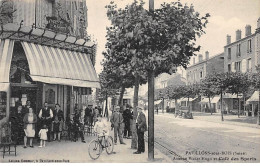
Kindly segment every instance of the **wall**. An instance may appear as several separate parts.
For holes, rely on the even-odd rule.
[[[231,71],[234,72],[235,70],[235,62],[241,61],[241,70],[242,72],[246,72],[247,70],[247,61],[250,57],[251,59],[252,72],[256,72],[255,63],[256,62],[255,55],[256,54],[255,49],[255,36],[254,34],[234,42],[224,47],[224,55],[225,59],[224,66],[224,72],[228,72],[228,64],[231,64]],[[252,52],[247,52],[247,48],[248,40],[250,40],[251,38]],[[237,45],[240,44],[241,46],[241,55],[239,56],[237,56]],[[231,48],[231,59],[228,59],[228,48]]]

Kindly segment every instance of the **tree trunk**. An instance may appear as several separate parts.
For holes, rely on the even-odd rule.
[[[240,116],[240,101],[237,93],[238,105],[238,119]]]
[[[139,84],[139,76],[136,76],[135,79],[134,92],[133,107],[133,119],[131,129],[132,134],[131,149],[137,149],[137,134],[136,125],[135,121],[136,123],[137,113],[138,100]]]
[[[109,119],[108,114],[108,99],[107,90],[106,93],[106,101],[105,110],[105,114],[104,114],[107,118],[108,119]]]
[[[164,113],[164,98],[162,98],[162,113]]]
[[[154,160],[154,73],[155,75],[154,71],[149,71],[148,74],[148,159],[150,160]]]
[[[245,93],[243,93],[243,114],[245,114],[246,110],[246,104],[245,97]]]
[[[224,121],[223,112],[223,92],[221,90],[221,120]]]
[[[124,110],[123,109],[123,98],[125,90],[125,86],[122,85],[120,92],[120,94],[118,104],[120,107],[120,111]]]
[[[190,114],[191,110],[190,112],[190,107],[189,96],[188,98],[188,104],[187,102],[188,107],[188,111]]]
[[[259,89],[258,103],[257,117],[257,121],[256,124],[259,125],[260,125],[260,91]],[[255,110],[253,110],[252,113],[253,115],[255,112]]]
[[[210,97],[208,97],[209,99],[209,108],[212,116],[213,113],[211,107],[211,102]]]
[[[179,109],[178,106],[177,102],[177,98],[175,98],[175,117],[177,117],[178,109]]]

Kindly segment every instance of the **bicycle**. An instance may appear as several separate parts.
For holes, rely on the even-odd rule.
[[[93,140],[89,143],[89,147],[88,148],[89,155],[91,158],[91,159],[95,160],[99,158],[104,148],[105,149],[106,149],[107,154],[111,154],[113,151],[114,146],[113,139],[111,136],[108,136],[106,140],[105,135],[103,132],[103,135],[98,137],[98,138]]]

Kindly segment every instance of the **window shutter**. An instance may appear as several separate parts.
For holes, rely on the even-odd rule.
[[[243,59],[241,62],[241,69],[242,73],[245,73],[247,70],[247,63],[246,59]]]
[[[235,72],[236,71],[235,68],[235,62],[232,62],[231,65],[231,72]]]

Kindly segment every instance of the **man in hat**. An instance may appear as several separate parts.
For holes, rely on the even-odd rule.
[[[147,127],[145,114],[142,112],[142,108],[141,107],[137,107],[138,114],[136,120],[137,133],[138,139],[138,148],[136,152],[133,153],[136,154],[140,154],[144,152],[145,152],[145,147],[144,136],[144,132],[147,131]]]
[[[114,129],[114,142],[116,146],[117,142],[117,135],[118,135],[120,143],[121,144],[126,144],[123,141],[122,135],[122,131],[120,129],[120,125],[122,125],[123,121],[123,117],[121,113],[118,111],[120,111],[120,107],[118,106],[117,106],[111,117],[111,127],[115,128]]]
[[[85,110],[85,124],[90,125],[92,125],[92,119],[91,121],[92,111],[93,113],[92,109],[92,105],[88,105],[88,106]]]

